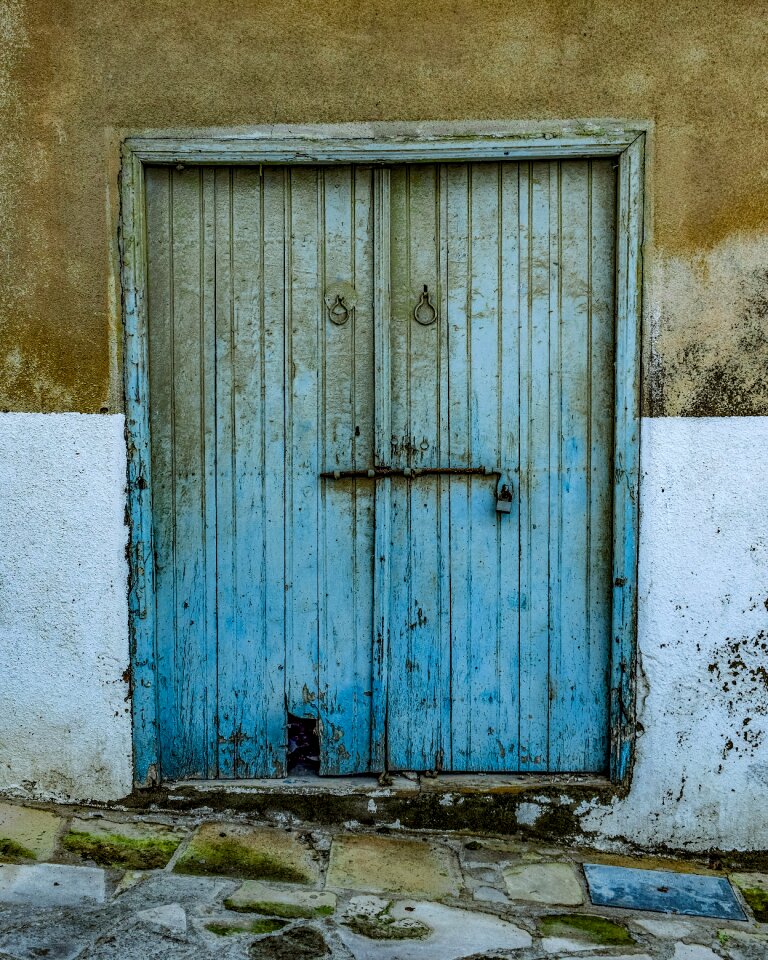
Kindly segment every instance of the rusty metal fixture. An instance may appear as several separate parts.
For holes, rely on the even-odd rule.
[[[422,325],[427,326],[433,324],[437,318],[437,310],[431,302],[429,297],[428,286],[424,283],[423,291],[417,304],[414,310],[414,317],[416,321]]]
[[[396,468],[385,466],[379,466],[374,468],[326,471],[319,474],[320,478],[337,480],[346,479],[382,479],[390,477],[403,477],[409,479],[427,475],[482,476],[500,476],[500,472],[495,470],[489,470],[484,467],[467,468],[457,467],[412,468],[408,467]]]

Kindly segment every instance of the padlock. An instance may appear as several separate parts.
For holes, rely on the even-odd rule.
[[[505,483],[501,488],[497,495],[496,508],[496,513],[507,514],[511,512],[513,500],[512,493],[508,486]]]

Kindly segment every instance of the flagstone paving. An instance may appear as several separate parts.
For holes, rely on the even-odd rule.
[[[61,842],[63,849],[75,859],[93,862],[101,866],[131,869],[165,868],[186,834],[164,824],[140,821],[120,821],[91,817],[92,818],[73,818]]]
[[[0,861],[9,862],[19,862],[50,859],[55,849],[57,835],[64,821],[53,813],[45,810],[17,805],[0,803]]]
[[[326,883],[330,888],[377,892],[392,892],[432,899],[460,895],[461,878],[455,854],[449,847],[434,845],[426,839],[403,839],[370,835],[354,835],[333,839]]]
[[[199,875],[218,875],[304,884],[314,883],[319,878],[319,870],[311,848],[293,833],[269,827],[252,827],[237,823],[218,822],[202,825],[177,860],[174,868],[175,872]]]
[[[345,828],[307,829],[296,823],[259,823],[234,813],[228,816],[107,813],[93,809],[40,809],[0,803],[0,837],[25,849],[0,863],[0,960],[207,960],[492,960],[598,960],[768,960],[768,923],[763,923],[768,876],[755,871],[733,873],[730,878],[748,916],[746,921],[726,921],[593,905],[589,900],[581,863],[599,860],[595,852],[528,842],[521,838],[367,831],[354,824]],[[713,874],[706,863],[660,858],[647,859],[601,853],[600,863]]]
[[[574,865],[562,863],[548,863],[546,864],[529,864],[504,868],[503,875],[508,896],[515,900],[533,901],[541,904],[574,906],[584,903],[584,894]]]

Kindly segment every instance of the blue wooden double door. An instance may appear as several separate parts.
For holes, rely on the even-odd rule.
[[[162,775],[167,778],[241,778],[286,775],[288,716],[316,719],[322,775],[388,771],[606,771],[608,759],[611,616],[616,177],[612,160],[370,166],[147,168],[148,338],[158,711]]]

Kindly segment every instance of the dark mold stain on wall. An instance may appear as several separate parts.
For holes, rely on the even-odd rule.
[[[689,345],[682,353],[680,360],[687,367],[695,382],[692,395],[679,411],[679,415],[692,417],[715,416],[756,416],[765,413],[768,376],[768,269],[756,272],[745,281],[747,291],[739,316],[739,320],[724,358],[719,360],[702,342]]]
[[[730,753],[752,755],[765,739],[768,720],[768,631],[760,630],[755,635],[736,638],[726,638],[717,651],[715,659],[708,665],[710,680],[718,689],[719,698],[725,701],[728,714],[734,724],[730,732],[724,735],[722,754],[724,761]]]

